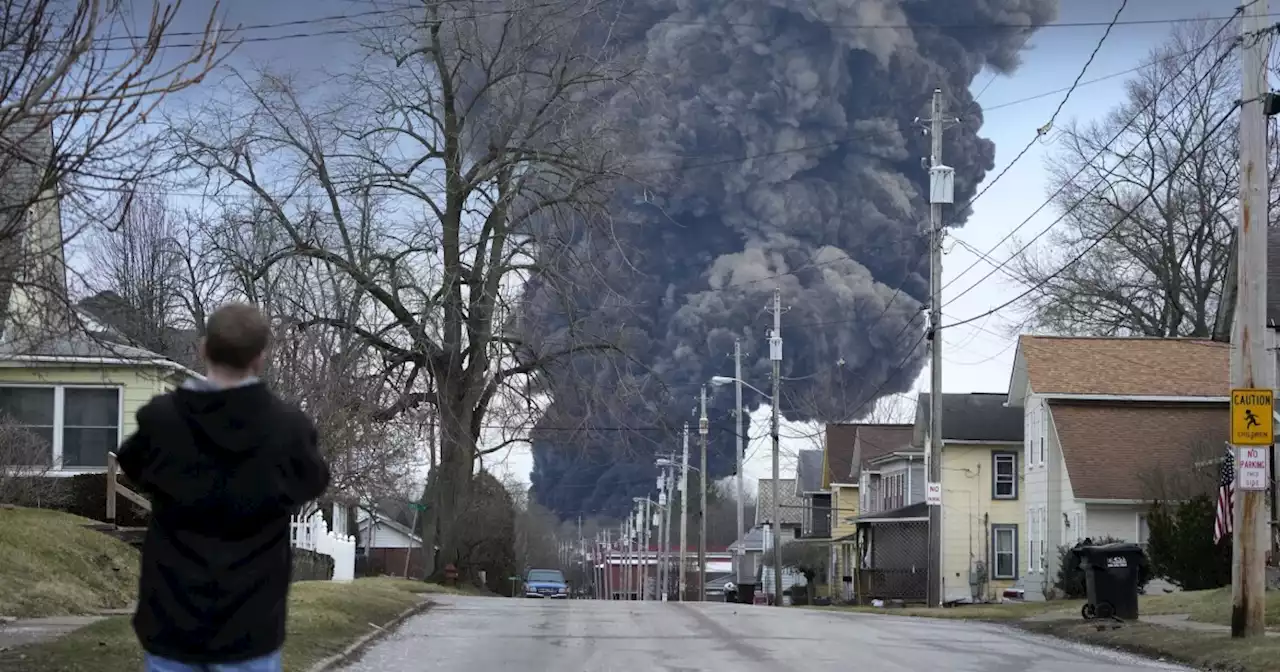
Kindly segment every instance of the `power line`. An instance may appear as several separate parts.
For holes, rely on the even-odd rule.
[[[1151,96],[1150,102],[1138,109],[1116,133],[1069,178],[1062,183],[1040,206],[1004,236],[983,255],[982,255],[945,285],[944,289],[966,274],[1028,224],[1045,208],[1050,206],[1059,195],[1106,153],[1112,150],[1112,146],[1140,119],[1150,106],[1157,104],[1159,97],[1158,93],[1168,88],[1189,68],[1195,63],[1206,50],[1218,42],[1219,37],[1232,23],[1228,20],[1173,74],[1163,83],[1156,95]],[[1016,253],[993,268],[989,273],[946,302],[944,308],[957,300],[984,282],[1016,257]],[[1234,48],[1225,50],[1212,67],[1196,83],[1197,88],[1231,52]],[[1082,203],[1084,199],[1080,200],[1031,242],[1036,240]],[[1183,99],[1189,97],[1190,91]]]
[[[853,30],[903,30],[912,31],[924,29],[955,31],[963,30],[984,31],[999,30],[1038,31],[1051,29],[1128,26],[1169,25],[1210,22],[1235,17],[1185,17],[1129,20],[1125,21],[1086,21],[1064,22],[1037,25],[1007,22],[919,22],[905,23],[845,22],[824,22],[820,25],[830,29]],[[777,23],[707,19],[651,19],[628,16],[618,16],[610,22],[619,24],[634,23],[646,25],[679,25],[709,27],[776,29]],[[397,15],[415,8],[408,6],[279,22],[243,26],[227,31],[268,29],[300,26],[383,15]],[[387,30],[387,25],[377,26],[356,26],[348,28],[226,40],[225,44],[232,44],[279,41],[351,34]],[[498,9],[492,11],[440,17],[442,22],[462,21],[510,15],[514,16],[539,9],[557,6],[561,3],[536,3],[527,7]],[[145,36],[120,35],[100,37],[97,41],[144,40]],[[164,34],[173,37],[203,37],[204,31],[173,31]],[[160,48],[191,48],[203,46],[199,43],[162,44]],[[132,50],[126,47],[99,47],[103,49]]]
[[[1036,129],[1035,135],[1009,163],[992,179],[987,181],[980,191],[955,210],[961,212],[968,209],[1006,175],[1052,128],[1057,118],[1079,85],[1119,20],[1121,14],[1127,6],[1128,0],[1122,0],[1114,15],[1070,86],[1068,86],[1062,98],[1046,124]],[[951,284],[949,281],[942,289]]]
[[[970,323],[996,313],[1016,303],[1039,289],[1078,262],[1124,223],[1167,182],[1172,178],[1178,169],[1189,159],[1190,155],[1200,151],[1210,138],[1228,121],[1238,104],[1214,125],[1188,154],[1180,159],[1169,171],[1164,178],[1160,180],[1133,206],[1126,211],[1100,236],[1096,238],[1078,254],[1057,270],[1016,297],[992,309],[969,318],[939,327],[940,330]],[[1069,209],[1064,215],[1054,222],[1051,227],[1071,212]]]

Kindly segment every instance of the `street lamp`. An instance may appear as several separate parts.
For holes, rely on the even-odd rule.
[[[736,386],[736,411],[738,426],[738,471],[737,486],[739,502],[739,539],[745,534],[743,518],[743,463],[744,459],[742,443],[742,388],[745,386],[760,395],[771,399],[772,470],[773,491],[771,517],[775,533],[781,530],[780,517],[779,410],[778,382],[775,374],[774,394],[770,395],[742,380],[739,365],[736,377],[714,376],[710,379],[711,385],[720,386],[732,383]],[[781,585],[781,544],[775,542],[773,550],[775,573],[775,604],[781,605]]]

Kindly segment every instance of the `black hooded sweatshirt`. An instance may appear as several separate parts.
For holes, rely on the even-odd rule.
[[[132,624],[143,648],[153,655],[189,664],[234,663],[267,655],[281,648],[285,639],[286,603],[291,571],[290,517],[299,506],[320,496],[329,483],[329,471],[318,451],[316,427],[301,411],[284,403],[257,380],[223,390],[201,381],[189,381],[185,387],[154,398],[137,412],[137,431],[120,447],[119,464],[130,481],[152,499],[152,514],[143,547],[138,607]]]

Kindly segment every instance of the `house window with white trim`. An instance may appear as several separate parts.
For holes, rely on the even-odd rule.
[[[106,466],[106,455],[118,446],[121,438],[121,389],[116,387],[68,386],[0,386],[0,415],[15,431],[15,440],[32,439],[34,448],[23,446],[14,451],[10,445],[9,455],[0,455],[0,459],[15,466],[67,468],[102,468]]]
[[[992,578],[999,580],[1010,580],[1017,579],[1018,560],[1017,555],[1017,525],[1009,525],[997,524],[992,526]]]

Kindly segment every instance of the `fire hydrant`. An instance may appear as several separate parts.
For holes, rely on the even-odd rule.
[[[451,563],[445,566],[444,570],[444,574],[447,584],[452,586],[456,585],[459,573],[455,565]]]

